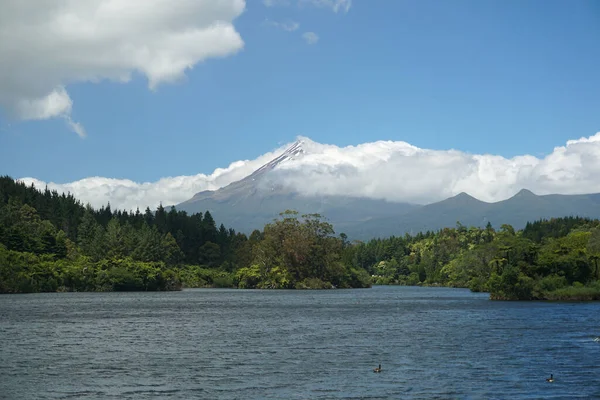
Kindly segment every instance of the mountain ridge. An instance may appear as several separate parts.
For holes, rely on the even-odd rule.
[[[433,231],[446,227],[454,227],[458,221],[463,225],[470,226],[483,227],[489,222],[496,228],[503,224],[510,224],[516,229],[524,228],[527,222],[558,217],[574,216],[594,218],[600,218],[600,194],[562,195],[558,194],[536,195],[525,188],[508,199],[488,203],[469,196],[473,200],[466,204],[456,204],[456,196],[438,202],[425,205],[401,216],[394,220],[377,219],[369,221],[360,228],[359,237],[378,237],[380,232],[416,233],[420,232]]]

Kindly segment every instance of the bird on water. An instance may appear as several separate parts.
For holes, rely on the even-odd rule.
[[[553,373],[552,375],[551,373],[550,378],[546,378],[546,381],[549,382],[554,382]]]
[[[379,364],[379,366],[373,370],[375,373],[378,373],[382,371],[381,364]]]

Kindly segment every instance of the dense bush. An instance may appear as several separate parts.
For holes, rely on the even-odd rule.
[[[575,217],[566,217],[528,223],[523,231],[515,231],[510,225],[502,225],[498,232],[489,223],[486,228],[466,227],[458,223],[456,228],[446,228],[436,232],[420,233],[414,236],[393,237],[386,239],[377,239],[347,247],[344,257],[356,267],[365,268],[377,284],[438,285],[469,288],[475,292],[490,292],[491,299],[514,300],[547,299],[593,299],[600,272],[600,234],[599,221]],[[584,288],[577,288],[578,282],[582,283]]]

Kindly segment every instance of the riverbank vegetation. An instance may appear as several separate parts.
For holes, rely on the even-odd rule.
[[[0,293],[72,291],[177,290],[183,287],[227,287],[268,289],[316,289],[368,287],[372,284],[418,285],[463,287],[490,293],[490,298],[501,300],[600,300],[600,221],[575,217],[569,217],[531,222],[522,230],[516,231],[509,225],[501,225],[497,231],[490,223],[484,228],[458,226],[437,231],[351,243],[343,233],[336,236],[333,227],[317,214],[301,215],[293,211],[283,212],[280,218],[247,236],[217,224],[209,212],[190,215],[172,208],[130,212],[111,209],[110,205],[97,209],[83,205],[72,196],[47,190],[39,191],[7,177],[0,177]]]
[[[523,230],[515,231],[511,225],[502,225],[497,232],[489,223],[486,228],[465,227],[458,223],[456,227],[416,235],[373,240],[352,246],[346,256],[355,266],[366,268],[373,278],[375,284],[422,285],[436,286],[467,287],[474,291],[489,292],[492,299],[507,300],[600,300],[599,266],[600,254],[600,221],[575,217],[565,217],[528,223]]]
[[[154,212],[148,208],[143,212],[112,211],[110,205],[96,209],[83,205],[71,195],[62,194],[46,189],[42,191],[7,177],[0,177],[0,293],[72,291],[165,290],[176,290],[184,287],[297,288],[370,287],[370,278],[365,270],[357,270],[341,262],[345,242],[333,235],[333,227],[316,215],[299,216],[293,212],[284,213],[280,219],[268,225],[261,231],[256,230],[248,237],[222,225],[218,226],[209,212],[190,215],[172,208],[168,211],[160,205]]]

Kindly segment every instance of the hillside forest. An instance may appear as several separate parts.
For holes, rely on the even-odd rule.
[[[184,287],[226,287],[266,289],[295,289],[363,288],[376,284],[420,285],[462,287],[490,293],[490,298],[500,300],[600,300],[599,268],[600,252],[600,221],[575,217],[568,217],[529,222],[523,230],[516,231],[509,225],[501,225],[497,230],[489,223],[485,228],[467,227],[457,223],[456,227],[410,235],[373,239],[367,242],[350,242],[345,234],[336,235],[333,226],[318,214],[300,215],[293,211],[284,211],[279,218],[248,236],[216,222],[208,211],[191,215],[171,207],[130,211],[112,210],[109,204],[98,209],[83,204],[71,195],[48,190],[39,190],[6,176],[0,178],[0,293],[19,293],[69,291],[178,290]]]

